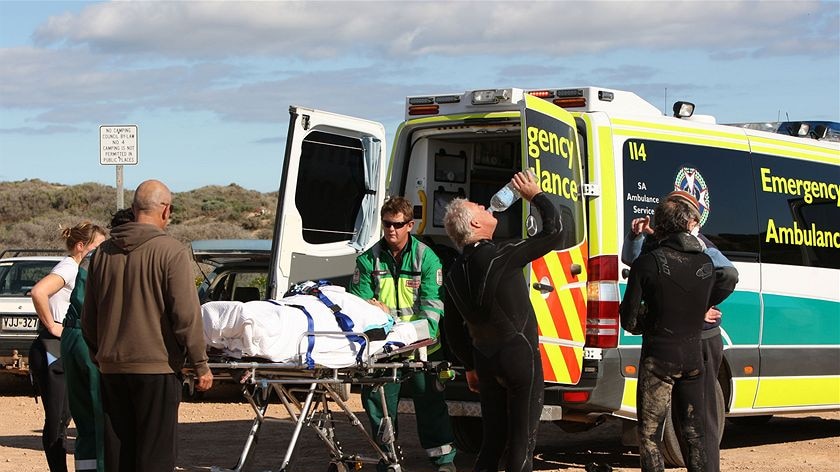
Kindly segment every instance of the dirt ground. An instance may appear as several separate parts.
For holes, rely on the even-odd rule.
[[[840,472],[840,412],[814,413],[778,416],[758,428],[728,424],[722,443],[721,462],[723,471]],[[180,411],[180,435],[178,471],[207,471],[213,466],[232,467],[236,462],[253,420],[251,407],[239,401],[239,393],[227,385],[212,391],[201,403],[182,403]],[[551,424],[542,424],[533,468],[540,471],[584,471],[587,463],[609,464],[615,471],[638,471],[638,453],[632,448],[622,446],[620,440],[621,429],[618,421],[610,420],[586,433],[568,434]],[[0,376],[0,472],[48,471],[41,448],[40,435],[43,419],[43,408],[30,397],[23,379],[8,380],[8,375]],[[265,423],[246,471],[277,470],[293,428],[290,421],[282,419]],[[329,458],[327,450],[311,429],[304,429],[290,469],[296,472],[326,472]],[[404,471],[431,471],[418,444],[413,416],[400,416]],[[362,439],[345,424],[336,431],[344,450],[371,454]],[[473,455],[462,453],[455,459],[459,470],[468,471],[474,459]],[[271,405],[267,416],[282,418],[286,416],[280,405]],[[351,396],[351,408],[363,416],[357,394]],[[73,470],[72,456],[68,454],[68,466]],[[71,426],[70,450],[75,431]],[[376,470],[369,464],[364,470]]]

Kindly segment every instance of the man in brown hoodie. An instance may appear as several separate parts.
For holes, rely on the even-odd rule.
[[[194,366],[198,376],[196,389],[203,391],[211,388],[213,377],[208,367],[199,302],[192,272],[190,254],[184,245],[164,232],[172,213],[171,192],[161,181],[149,180],[138,185],[132,206],[136,220],[113,229],[110,238],[102,244],[90,264],[82,323],[84,337],[102,374],[104,409],[109,415],[119,441],[120,471],[171,472],[175,466],[177,438],[178,409],[181,395],[181,370],[187,357]]]

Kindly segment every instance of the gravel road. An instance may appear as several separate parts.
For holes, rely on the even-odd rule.
[[[778,416],[761,426],[749,427],[728,424],[722,443],[721,463],[723,471],[840,472],[840,412],[816,412],[805,414]],[[223,386],[199,403],[182,403],[180,413],[179,471],[205,471],[214,465],[229,467],[235,463],[253,419],[251,407],[238,401],[238,393]],[[610,420],[586,433],[568,434],[551,424],[542,424],[533,469],[540,471],[584,471],[587,464],[594,462],[610,465],[616,471],[638,471],[638,453],[620,443],[620,423]],[[43,420],[43,409],[27,393],[23,379],[9,380],[7,374],[0,374],[0,452],[0,472],[48,471],[41,451],[40,430]],[[246,469],[255,471],[276,470],[293,427],[290,422],[282,420],[265,424],[251,461]],[[325,472],[328,460],[327,450],[311,430],[304,430],[294,458],[294,472]],[[401,442],[405,457],[404,469],[410,472],[431,471],[418,444],[413,416],[400,416]],[[346,426],[337,430],[345,450],[365,451],[365,443]],[[456,460],[459,470],[468,471],[475,456],[461,453]],[[279,405],[271,405],[269,416],[285,417]],[[350,404],[354,411],[361,412],[358,395],[353,394]],[[72,471],[72,457],[68,456],[68,464]],[[375,470],[371,465],[363,470]]]

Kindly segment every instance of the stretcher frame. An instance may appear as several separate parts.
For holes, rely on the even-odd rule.
[[[241,472],[249,460],[263,423],[270,420],[283,421],[288,420],[266,417],[270,393],[274,390],[295,425],[277,472],[288,472],[301,432],[305,426],[311,428],[328,449],[329,457],[328,472],[345,472],[358,470],[365,464],[384,464],[389,472],[401,472],[401,451],[397,445],[393,422],[388,413],[383,385],[400,382],[408,377],[405,372],[438,372],[449,367],[445,362],[427,362],[425,349],[437,341],[426,339],[403,347],[393,348],[384,353],[369,354],[369,342],[365,343],[366,361],[357,360],[355,364],[345,367],[327,367],[316,364],[313,369],[308,367],[305,354],[300,351],[292,362],[279,362],[226,359],[219,362],[209,362],[208,366],[217,378],[233,378],[243,385],[242,393],[254,412],[255,417],[245,441],[236,465],[231,468],[211,467],[212,472]],[[384,416],[374,437],[347,404],[350,385],[370,386],[377,392]],[[349,453],[343,449],[336,435],[335,426],[342,422],[350,424],[369,444],[372,454]],[[367,340],[365,333],[331,332],[305,332],[299,337],[340,336],[357,335]],[[305,394],[302,402],[296,393]],[[191,382],[195,379],[190,375],[187,380]]]

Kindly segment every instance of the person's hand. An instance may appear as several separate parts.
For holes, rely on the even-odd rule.
[[[382,302],[374,298],[372,299],[367,300],[367,302],[375,306],[376,306],[385,312],[390,314],[390,308]]]
[[[654,232],[650,224],[650,216],[646,215],[645,217],[633,219],[631,223],[631,230],[634,235],[638,235],[642,233],[649,235],[654,233]]]
[[[206,374],[198,376],[196,379],[195,390],[200,391],[205,391],[209,390],[212,386],[213,382],[213,374],[209,370]]]
[[[469,370],[465,372],[468,385],[469,390],[475,393],[480,393],[478,373],[474,370]]]
[[[714,324],[715,323],[722,318],[722,312],[714,306],[707,311],[704,318],[705,322]]]
[[[63,325],[59,323],[53,323],[48,327],[46,328],[49,333],[54,336],[58,338],[60,338],[63,331]]]
[[[519,172],[514,175],[511,181],[515,189],[520,193],[521,197],[527,201],[531,201],[535,195],[541,192],[541,189],[534,179],[533,175],[528,172]]]

